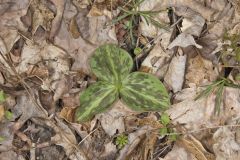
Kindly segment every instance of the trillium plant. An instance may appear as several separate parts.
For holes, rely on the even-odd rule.
[[[130,73],[133,67],[133,61],[130,55],[124,50],[120,48],[116,45],[111,44],[103,45],[96,49],[94,54],[90,60],[90,66],[92,71],[98,79],[98,82],[91,85],[84,91],[80,95],[80,105],[76,112],[75,118],[79,122],[84,122],[90,120],[93,116],[106,110],[111,107],[114,102],[119,99],[129,107],[133,110],[138,111],[163,111],[167,109],[170,104],[169,96],[167,91],[161,81],[152,75],[147,73],[139,72],[134,72]]]

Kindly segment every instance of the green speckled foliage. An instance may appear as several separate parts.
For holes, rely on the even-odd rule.
[[[133,61],[130,55],[124,50],[115,45],[111,44],[101,45],[98,49],[96,49],[94,54],[90,60],[90,66],[94,74],[95,74],[99,81],[86,89],[80,96],[80,106],[77,110],[75,115],[78,122],[84,122],[89,120],[95,115],[104,111],[110,107],[116,100],[120,98],[128,107],[136,111],[163,111],[167,109],[170,104],[169,96],[163,84],[157,78],[150,74],[140,72],[136,72],[130,73],[133,66]]]

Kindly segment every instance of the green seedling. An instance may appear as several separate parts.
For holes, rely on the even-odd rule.
[[[167,135],[169,140],[172,141],[176,141],[177,139],[177,134],[174,134],[174,130],[171,128],[169,126],[171,122],[171,120],[168,114],[164,113],[161,115],[160,121],[161,123],[164,127],[159,130],[161,136],[165,136]]]
[[[194,99],[196,100],[200,99],[198,98],[206,97],[213,93],[217,94],[216,95],[215,102],[215,112],[216,114],[220,114],[220,107],[222,102],[224,90],[224,86],[225,87],[240,88],[240,86],[235,84],[230,80],[225,78],[222,78],[218,80],[209,85],[206,86],[206,89],[205,89],[199,93],[197,97]]]
[[[120,134],[122,135],[117,136],[116,140],[116,144],[120,150],[121,149],[128,143],[128,136],[124,135],[125,134]]]
[[[0,91],[0,103],[2,103],[6,100],[6,96],[4,92],[2,91]]]
[[[142,49],[140,47],[136,47],[134,50],[134,54],[137,56],[138,55],[142,52]]]
[[[96,49],[94,54],[90,60],[90,67],[95,76],[98,78],[98,82],[93,84],[80,94],[80,104],[79,108],[77,108],[75,116],[77,121],[82,122],[90,120],[93,116],[106,110],[111,107],[113,103],[120,99],[130,108],[133,110],[141,112],[152,111],[163,111],[169,108],[170,102],[169,96],[167,91],[165,87],[159,79],[152,75],[147,73],[140,72],[136,72],[130,73],[133,67],[133,61],[130,55],[124,50],[115,45],[111,44],[106,44]]]
[[[6,112],[5,110],[5,114],[4,114],[7,120],[11,120],[13,117],[13,113],[7,110]]]

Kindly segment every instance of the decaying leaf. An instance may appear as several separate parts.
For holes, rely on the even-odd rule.
[[[177,39],[172,40],[174,41],[170,43],[168,47],[169,49],[173,49],[172,48],[177,46],[184,47],[192,46],[192,45],[198,48],[202,48],[202,46],[198,45],[195,41],[192,35],[184,33],[182,33],[175,38]]]
[[[51,23],[54,17],[54,13],[48,8],[46,1],[34,0],[33,0],[30,5],[30,8],[33,13],[32,18],[32,34],[36,34],[35,33],[40,26],[47,31],[50,31],[51,27]]]
[[[120,151],[120,155],[118,156],[117,160],[123,160],[127,158],[139,143],[141,140],[142,135],[146,134],[147,132],[151,130],[151,127],[147,126],[143,126],[143,127],[137,130],[136,132],[129,134],[128,139],[128,144]]]
[[[129,114],[134,113],[124,105],[121,101],[117,101],[110,110],[106,112],[99,115],[98,116],[101,123],[101,125],[106,133],[110,136],[112,136],[117,133],[115,132],[122,133],[125,131],[124,118],[126,116]]]
[[[96,46],[86,41],[80,37],[76,39],[72,37],[71,33],[67,31],[67,26],[65,23],[61,23],[61,25],[60,29],[58,33],[55,37],[54,42],[56,45],[61,47],[69,54],[70,54],[74,61],[73,66],[72,64],[71,70],[78,71],[82,71],[86,73],[89,73],[90,71],[88,62],[89,56],[90,58],[93,52],[96,48]]]
[[[50,0],[53,2],[57,9],[57,12],[52,22],[52,25],[49,38],[52,40],[55,36],[59,30],[62,19],[65,6],[66,0]]]
[[[54,131],[59,134],[56,134],[53,138],[52,136],[51,140],[54,144],[59,145],[63,147],[68,157],[72,160],[86,160],[86,157],[84,152],[77,147],[77,141],[75,136],[71,130],[66,124],[56,117],[56,119],[55,117],[56,122],[55,124],[48,120],[43,121],[40,119],[35,119],[45,124],[54,129]]]
[[[215,159],[214,155],[206,151],[204,147],[202,146],[201,142],[200,142],[195,138],[192,136],[186,136],[177,141],[178,145],[179,145],[183,147],[187,150],[187,152],[191,153],[197,160],[213,160]]]
[[[197,160],[199,159],[195,158],[193,154],[189,152],[184,148],[176,144],[175,144],[171,152],[168,153],[164,158],[160,158],[160,160],[174,160],[172,159],[177,160]]]
[[[0,128],[1,126],[0,131],[1,138],[0,147],[0,152],[6,152],[12,149],[13,148],[12,143],[14,137],[13,128],[14,123],[12,122],[8,122],[4,123],[0,123]]]
[[[168,86],[172,89],[174,93],[180,91],[182,88],[184,80],[185,69],[186,65],[187,55],[185,54],[186,55],[174,56],[172,59],[170,64],[168,68],[168,70],[164,78],[164,80]]]
[[[239,143],[237,143],[235,139],[235,135],[233,131],[226,127],[221,127],[223,128],[220,128],[214,133],[213,138],[215,140],[215,144],[213,146],[214,153],[216,154],[216,160],[228,159],[230,160],[239,159],[240,155],[240,147]]]
[[[189,59],[188,64],[188,66],[186,72],[186,85],[190,85],[192,83],[197,85],[198,86],[199,86],[207,82],[211,82],[216,80],[218,75],[218,73],[211,62],[203,59],[201,56],[197,55],[197,56],[191,59]]]
[[[141,66],[140,70],[145,67],[150,68],[149,73],[160,75],[163,77],[165,73],[163,68],[167,65],[169,61],[171,56],[172,56],[173,52],[169,50],[165,50],[162,45],[162,41],[159,41],[150,52],[148,56],[146,57]],[[166,36],[165,38],[163,34],[164,42],[165,41],[167,37]]]

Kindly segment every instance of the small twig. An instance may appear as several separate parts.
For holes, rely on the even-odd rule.
[[[85,140],[93,133],[99,128],[97,128],[92,131],[79,142],[78,145],[79,145]]]

